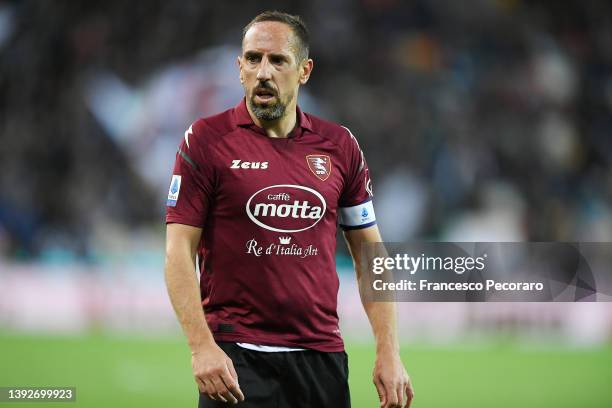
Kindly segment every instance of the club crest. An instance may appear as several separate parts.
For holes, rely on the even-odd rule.
[[[329,156],[325,155],[307,155],[306,160],[309,168],[313,173],[316,177],[323,181],[327,180],[331,173],[331,160]]]

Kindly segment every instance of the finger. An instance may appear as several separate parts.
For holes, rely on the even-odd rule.
[[[206,386],[204,382],[198,377],[194,377],[194,378],[197,385],[200,393],[206,393]]]
[[[405,392],[407,397],[407,401],[405,407],[405,408],[409,408],[411,404],[414,397],[414,391],[410,382],[410,380],[409,379],[405,387]]]
[[[386,402],[388,407],[391,408],[397,408],[398,401],[396,389],[394,382],[390,381],[386,383],[384,381],[383,383],[384,389],[387,401]]]
[[[205,388],[207,397],[211,399],[216,401],[217,400],[215,387],[210,379],[206,379],[202,381],[205,384]]]
[[[373,381],[377,391],[379,398],[381,408],[382,407],[386,405],[386,395],[384,389],[384,387],[380,380],[376,376]]]
[[[224,402],[228,402],[235,403],[237,402],[236,398],[231,394],[225,385],[220,376],[216,376],[212,379],[214,385],[217,392],[217,396]]]
[[[237,381],[230,375],[229,369],[227,373],[222,373],[221,378],[229,392],[232,398],[236,399],[236,402],[240,401],[244,401],[244,396],[239,386]]]
[[[404,397],[405,383],[402,381],[396,385],[395,391],[397,400],[397,406],[398,408],[402,408],[402,407],[404,403]]]
[[[197,383],[200,390],[200,392],[204,393],[208,397],[210,393],[210,386],[208,385],[206,380],[202,378],[196,376],[195,378],[196,382]]]

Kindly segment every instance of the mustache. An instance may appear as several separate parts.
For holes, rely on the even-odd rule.
[[[269,91],[275,94],[274,95],[278,94],[277,93],[276,89],[268,82],[261,82],[254,88],[254,92],[262,91],[264,90]]]

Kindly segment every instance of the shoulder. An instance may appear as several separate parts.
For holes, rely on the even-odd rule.
[[[217,144],[224,139],[224,136],[230,133],[234,130],[232,108],[225,111],[208,117],[201,117],[194,121],[185,131],[183,139],[181,142],[179,149],[192,154],[195,161],[200,162],[211,157],[214,157]]]
[[[198,118],[191,126],[192,132],[199,142],[211,142],[233,131],[234,129],[232,108],[225,111],[211,116]]]
[[[356,142],[355,138],[349,128],[343,125],[320,118],[311,114],[305,113],[310,121],[313,132],[341,147],[344,148],[351,144]]]
[[[203,163],[211,163],[211,158],[215,158],[215,147],[223,138],[227,134],[233,131],[232,110],[230,109],[212,116],[197,118],[185,131],[183,137],[179,145],[179,152],[183,157],[187,156],[191,160],[199,165]]]

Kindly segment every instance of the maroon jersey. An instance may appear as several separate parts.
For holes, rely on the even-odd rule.
[[[234,108],[214,116],[197,120],[187,131],[178,151],[168,198],[166,222],[185,224],[204,228],[198,251],[202,302],[208,324],[216,340],[314,349],[322,351],[343,351],[343,344],[338,325],[337,304],[338,280],[335,264],[336,232],[339,212],[343,214],[344,228],[363,228],[376,223],[371,204],[372,191],[367,166],[356,140],[347,129],[297,110],[297,126],[287,138],[271,138],[252,122],[244,100]]]

